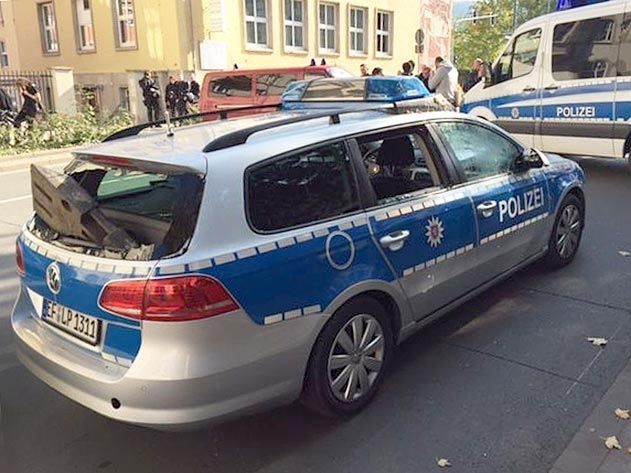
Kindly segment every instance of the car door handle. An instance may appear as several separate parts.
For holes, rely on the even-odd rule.
[[[553,91],[558,90],[559,87],[556,85],[552,84],[552,85],[547,86],[543,89],[549,91]]]
[[[402,230],[397,232],[389,234],[381,238],[379,241],[382,247],[388,248],[392,251],[397,251],[401,249],[410,235],[410,232],[407,230]]]
[[[524,92],[528,93],[533,92],[536,90],[534,87],[528,86],[524,88],[523,91]]]
[[[492,200],[494,201],[486,201],[478,205],[477,208],[480,214],[485,218],[489,218],[493,215],[494,211],[497,207],[497,201]]]

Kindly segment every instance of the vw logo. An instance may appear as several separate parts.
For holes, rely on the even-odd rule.
[[[61,287],[61,274],[60,269],[57,263],[53,262],[48,267],[46,271],[46,282],[49,289],[53,294],[59,294]]]

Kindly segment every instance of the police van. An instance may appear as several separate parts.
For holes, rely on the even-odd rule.
[[[506,49],[493,65],[489,79],[479,83],[466,94],[462,110],[500,125],[528,146],[559,154],[628,158],[631,150],[631,0],[613,0],[606,2],[550,14],[529,21],[516,30]]]

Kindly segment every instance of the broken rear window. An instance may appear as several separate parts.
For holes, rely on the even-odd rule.
[[[145,167],[141,170],[133,168],[133,164],[123,167],[77,160],[62,173],[36,166],[32,167],[33,200],[36,214],[29,226],[30,230],[42,239],[76,252],[110,258],[134,260],[150,260],[178,254],[184,251],[195,227],[203,186],[202,177],[189,172],[152,172]]]

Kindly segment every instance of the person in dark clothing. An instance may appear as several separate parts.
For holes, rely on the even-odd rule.
[[[12,99],[6,91],[2,88],[0,88],[0,110],[3,111],[13,112],[15,111],[14,104]]]
[[[424,84],[429,91],[429,81],[432,74],[432,69],[428,66],[423,66],[421,73],[418,77]]]
[[[165,94],[165,100],[167,109],[171,117],[175,117],[177,112],[178,90],[178,84],[174,76],[170,76],[169,81],[166,87]]]
[[[476,58],[473,62],[473,69],[471,73],[467,77],[463,86],[463,90],[465,93],[475,86],[478,82],[484,78],[483,69],[484,71],[484,64],[481,58]]]
[[[177,116],[184,116],[188,114],[188,102],[189,86],[188,82],[184,81],[180,75],[176,83],[176,110]]]
[[[32,83],[27,78],[18,78],[16,82],[23,99],[23,102],[21,110],[15,118],[14,123],[15,127],[19,128],[23,122],[32,123],[37,115],[38,107],[41,108],[41,101],[40,94]]]
[[[192,103],[197,103],[199,100],[201,92],[200,84],[195,80],[195,75],[191,73],[189,77],[189,101]]]
[[[412,65],[408,62],[406,62],[402,64],[402,71],[400,74],[400,75],[407,76],[411,76],[412,74]]]
[[[384,74],[382,68],[378,67],[374,67],[371,74],[373,76],[384,76]]]
[[[154,78],[152,78],[150,72],[146,71],[143,77],[139,82],[143,95],[143,102],[147,109],[148,121],[153,122],[160,119],[160,90]]]

